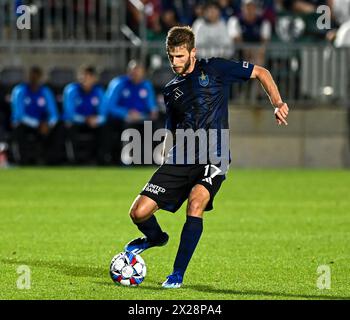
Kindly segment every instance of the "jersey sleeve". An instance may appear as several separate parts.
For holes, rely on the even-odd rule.
[[[48,123],[50,127],[52,127],[57,123],[58,119],[58,114],[56,102],[52,91],[47,87],[45,85],[43,92],[44,95],[47,102],[48,114]]]
[[[13,125],[15,125],[19,124],[22,120],[24,116],[24,101],[25,89],[24,85],[18,85],[12,90],[11,99],[11,112],[12,110],[11,117],[11,121]]]
[[[75,113],[75,106],[74,101],[76,94],[75,86],[73,84],[69,84],[64,88],[63,95],[63,108],[64,112],[63,117],[64,121],[69,122],[73,122],[74,117]]]
[[[220,75],[224,82],[228,83],[241,82],[249,80],[253,71],[254,65],[248,62],[244,61],[239,61],[229,60],[221,58],[212,58],[210,62],[211,67]]]
[[[120,77],[117,77],[112,80],[109,85],[105,94],[104,99],[104,114],[106,115],[110,114],[114,117],[124,120],[125,120],[128,115],[129,109],[125,106],[120,105],[119,102],[124,86],[124,79]]]

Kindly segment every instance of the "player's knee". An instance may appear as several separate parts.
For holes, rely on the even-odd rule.
[[[199,216],[201,217],[206,204],[206,200],[204,199],[198,199],[194,198],[189,201],[188,209],[187,211],[187,215],[194,216]]]
[[[129,214],[129,215],[133,222],[137,222],[141,217],[142,216],[141,211],[136,207],[134,207],[130,209]]]
[[[140,205],[136,205],[131,208],[129,213],[130,217],[134,223],[137,223],[143,221],[148,215],[148,214],[145,209],[141,206]]]

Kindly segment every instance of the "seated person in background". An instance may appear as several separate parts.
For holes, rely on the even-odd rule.
[[[284,0],[255,0],[256,5],[257,4],[259,11],[259,15],[263,17],[266,20],[270,22],[272,26],[274,26],[276,18],[276,10],[278,9],[282,9]],[[244,0],[235,0],[234,3],[235,16],[240,16],[241,14],[242,6],[242,2],[244,2]]]
[[[158,109],[153,86],[150,81],[145,79],[145,68],[142,63],[131,59],[128,65],[127,70],[128,74],[114,78],[110,83],[106,92],[104,102],[104,113],[107,118],[106,134],[110,137],[115,137],[115,139],[105,139],[106,143],[110,143],[107,147],[106,151],[108,151],[112,162],[121,163],[120,155],[121,147],[121,142],[120,137],[123,130],[129,128],[135,128],[143,135],[143,121],[148,120],[155,122],[158,120]]]
[[[46,85],[42,84],[43,73],[40,67],[32,66],[29,72],[28,83],[23,83],[18,85],[13,89],[11,97],[11,107],[12,109],[11,122],[14,129],[12,137],[13,142],[13,146],[12,150],[15,161],[21,164],[56,164],[63,156],[62,151],[59,147],[63,140],[62,132],[58,125],[58,113],[56,104],[53,93]]]
[[[242,4],[241,13],[238,17],[234,16],[231,17],[228,22],[228,32],[230,37],[234,43],[248,43],[261,45],[261,47],[257,49],[258,48],[247,49],[243,50],[243,59],[259,65],[264,65],[265,55],[265,50],[264,45],[271,39],[271,24],[261,16],[258,13],[257,4],[255,0],[242,0]]]
[[[198,51],[197,55],[201,58],[205,58],[213,56],[218,57],[230,58],[233,53],[233,46],[229,38],[227,30],[227,26],[225,20],[221,17],[221,13],[220,8],[216,2],[210,2],[204,6],[204,16],[195,20],[192,27],[193,31],[195,34],[197,47]]]
[[[241,52],[241,59],[258,65],[265,66],[265,46],[271,37],[271,25],[269,21],[263,18],[263,16],[259,14],[256,0],[242,0],[241,5],[241,14],[237,17],[234,16],[229,19],[228,24],[228,32],[232,41],[237,44],[241,43],[254,45],[251,47],[244,48]],[[250,84],[244,89],[248,99],[253,101],[257,99],[264,99],[265,95],[261,86],[254,82]]]
[[[92,66],[81,66],[78,72],[78,82],[69,84],[64,88],[63,97],[64,120],[66,125],[68,142],[67,149],[68,156],[70,160],[76,163],[90,162],[94,163],[96,160],[103,161],[103,155],[100,151],[102,130],[105,119],[102,110],[102,104],[104,93],[103,88],[97,83],[98,79],[96,69]]]

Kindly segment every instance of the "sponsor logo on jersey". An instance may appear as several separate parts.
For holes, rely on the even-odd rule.
[[[143,190],[149,192],[150,192],[157,195],[160,193],[165,193],[166,189],[157,185],[149,183],[147,183],[144,188]]]
[[[178,86],[177,88],[176,88],[173,90],[175,98],[175,100],[176,100],[184,94],[179,88]]]
[[[248,68],[249,66],[249,62],[245,61],[243,61],[243,68]]]

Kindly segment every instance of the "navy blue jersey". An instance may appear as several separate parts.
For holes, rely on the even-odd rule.
[[[212,58],[197,60],[193,72],[184,76],[177,76],[165,86],[163,92],[167,115],[166,128],[172,132],[175,139],[174,146],[169,153],[166,162],[176,164],[182,164],[176,157],[176,153],[179,153],[180,147],[184,151],[185,155],[184,164],[189,164],[187,154],[189,150],[186,145],[186,139],[183,145],[175,134],[179,128],[184,130],[191,129],[194,131],[205,131],[207,134],[208,143],[206,147],[207,157],[210,157],[210,152],[216,152],[220,157],[222,147],[220,138],[222,129],[229,129],[228,112],[228,106],[229,90],[231,85],[236,82],[241,82],[249,80],[253,69],[253,65],[247,62],[238,62],[221,58]],[[195,144],[195,163],[201,163],[203,146]],[[209,131],[218,132],[214,148],[208,145],[209,141],[208,135]]]

